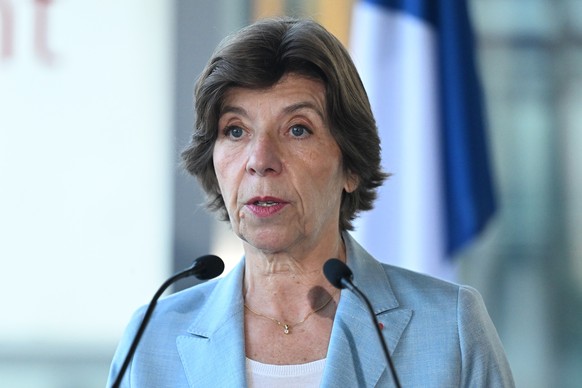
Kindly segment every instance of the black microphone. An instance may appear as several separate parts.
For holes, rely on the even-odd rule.
[[[339,289],[343,289],[346,288],[354,293],[363,301],[364,301],[371,316],[379,338],[396,387],[401,388],[387,345],[382,335],[378,321],[373,311],[371,304],[366,296],[353,284],[352,280],[353,276],[352,272],[346,264],[340,260],[335,258],[332,258],[325,262],[323,269],[324,274],[328,281],[335,287]]]
[[[111,388],[118,388],[133,356],[140,340],[150,319],[158,300],[163,293],[170,285],[178,280],[186,277],[193,276],[201,280],[208,280],[219,276],[224,270],[224,262],[218,256],[212,255],[206,255],[198,258],[194,261],[193,265],[185,270],[174,275],[165,281],[156,293],[150,302],[140,326],[136,334],[117,376]]]

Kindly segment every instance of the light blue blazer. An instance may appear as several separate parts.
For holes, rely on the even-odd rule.
[[[381,264],[369,255],[349,234],[345,232],[347,263],[354,273],[354,282],[369,298],[378,320],[383,326],[382,331],[403,387],[514,387],[512,375],[499,338],[478,292],[469,287],[455,285],[389,265]],[[196,286],[170,296],[160,301],[124,378],[122,387],[246,387],[243,294],[244,259],[224,278]],[[321,387],[392,387],[393,383],[373,323],[363,303],[351,292],[342,290],[333,326]],[[122,363],[145,311],[143,307],[135,315],[118,347],[112,364],[108,386],[112,383]]]

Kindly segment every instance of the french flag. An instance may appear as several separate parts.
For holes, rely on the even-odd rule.
[[[453,257],[481,233],[495,212],[494,188],[488,153],[482,96],[475,61],[473,34],[465,1],[405,0],[360,0],[355,4],[350,41],[351,52],[369,96],[381,137],[383,169],[394,174],[381,188],[374,210],[362,214],[356,222],[356,238],[379,260],[450,280],[454,279]]]

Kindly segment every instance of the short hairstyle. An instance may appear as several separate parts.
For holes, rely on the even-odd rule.
[[[360,211],[370,210],[376,197],[376,190],[389,175],[381,170],[380,140],[367,95],[356,69],[347,51],[338,39],[315,21],[290,18],[278,18],[261,20],[244,28],[223,40],[218,46],[195,84],[195,102],[196,122],[191,142],[181,154],[184,166],[189,173],[197,177],[208,196],[208,209],[221,212],[221,220],[228,220],[228,213],[218,185],[213,163],[213,148],[218,135],[218,121],[225,94],[230,88],[239,87],[254,89],[267,88],[277,83],[285,74],[294,73],[321,80],[325,86],[327,124],[341,151],[343,168],[357,177],[359,186],[351,193],[344,191],[340,208],[340,230],[353,230],[352,222]]]

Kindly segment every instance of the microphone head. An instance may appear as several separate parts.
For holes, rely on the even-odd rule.
[[[335,287],[339,289],[345,288],[344,282],[341,280],[346,280],[349,282],[351,282],[353,276],[352,272],[346,264],[340,260],[336,258],[332,258],[324,263],[323,270],[324,274],[328,281]]]
[[[191,270],[192,275],[201,280],[207,280],[212,279],[220,275],[224,270],[224,263],[222,259],[217,256],[213,255],[205,255],[200,257],[195,260]]]

